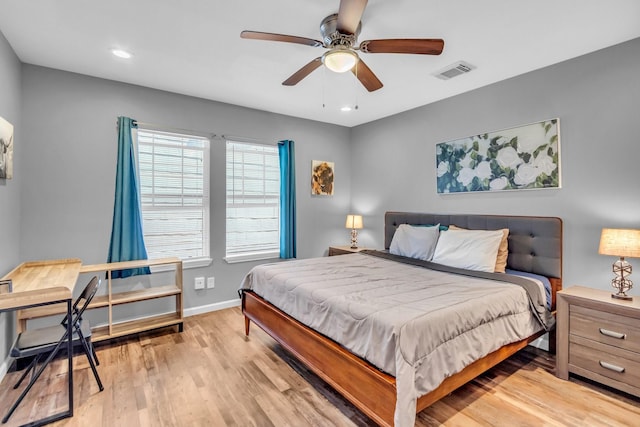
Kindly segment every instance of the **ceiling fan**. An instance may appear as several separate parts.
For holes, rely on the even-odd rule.
[[[371,92],[382,88],[382,83],[358,55],[357,51],[368,53],[392,53],[438,55],[442,52],[445,42],[441,39],[390,39],[366,40],[356,46],[357,38],[361,30],[361,18],[368,0],[341,0],[338,13],[330,15],[323,19],[320,25],[320,31],[323,41],[303,37],[245,30],[241,32],[241,38],[293,43],[330,49],[322,55],[312,60],[297,71],[281,84],[288,86],[294,86],[323,64],[330,70],[338,73],[351,71],[367,90]]]

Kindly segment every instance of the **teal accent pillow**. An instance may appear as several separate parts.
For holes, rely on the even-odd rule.
[[[433,227],[437,225],[438,226],[440,231],[447,231],[449,227],[445,225],[437,224],[411,224],[412,226],[417,227]]]

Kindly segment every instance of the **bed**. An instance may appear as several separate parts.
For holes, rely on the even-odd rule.
[[[245,333],[249,336],[250,322],[256,324],[379,425],[403,427],[414,425],[415,414],[516,352],[551,329],[556,292],[562,288],[562,222],[560,218],[486,215],[446,215],[399,212],[386,212],[385,220],[385,252],[358,254],[283,262],[254,267],[241,285],[242,308],[245,319]],[[488,273],[470,273],[388,254],[395,232],[402,224],[454,226],[469,230],[509,230],[506,270],[518,274]],[[521,277],[529,274],[546,280],[545,308],[531,309],[531,290],[527,301],[522,300],[523,288],[534,283]],[[457,324],[470,322],[468,301],[480,302],[487,312],[494,312],[495,320],[479,319],[473,329]],[[360,293],[352,291],[361,285],[371,287],[366,292],[380,297],[375,304],[382,314],[360,303]],[[452,307],[434,309],[419,307],[418,300],[447,300]],[[308,290],[307,300],[297,301],[291,295],[294,289]],[[443,335],[438,345],[428,344],[426,336]],[[389,288],[403,289],[399,296],[387,295]],[[449,329],[463,331],[454,339],[447,335]],[[363,344],[353,344],[350,339],[364,336]],[[418,349],[417,342],[427,342],[427,349]],[[498,338],[495,343],[484,337],[487,333]],[[335,300],[334,307],[324,307],[327,300]],[[442,365],[442,359],[452,360],[453,366]],[[405,299],[408,306],[400,306],[396,301]],[[512,318],[518,323],[498,323]],[[512,300],[517,309],[505,304]],[[316,287],[322,281],[327,289]],[[422,288],[424,282],[436,285]],[[470,347],[446,347],[459,344]],[[356,324],[345,323],[355,318]]]

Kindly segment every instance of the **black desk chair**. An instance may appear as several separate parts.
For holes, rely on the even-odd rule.
[[[27,330],[19,334],[10,351],[10,355],[15,358],[33,357],[33,359],[13,388],[18,388],[27,375],[32,372],[29,382],[26,387],[1,422],[5,424],[15,410],[62,346],[67,343],[68,335],[67,327],[68,317],[67,315],[60,324],[49,327]],[[99,363],[91,339],[91,329],[88,321],[82,319],[82,315],[97,292],[100,282],[98,278],[94,276],[73,305],[71,322],[73,332],[72,341],[73,345],[81,345],[90,365],[100,390],[104,390],[96,368]],[[38,365],[39,361],[46,355],[48,355],[42,364]]]

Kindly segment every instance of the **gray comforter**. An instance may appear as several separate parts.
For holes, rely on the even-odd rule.
[[[250,289],[292,317],[336,341],[352,352],[396,378],[397,394],[395,421],[397,427],[414,426],[417,398],[435,389],[446,378],[502,346],[528,337],[545,327],[535,309],[539,302],[544,303],[544,292],[534,285],[528,290],[516,284],[434,270],[365,254],[351,254],[338,256],[281,262],[254,267],[244,278],[241,289]],[[534,295],[538,289],[543,295]]]

